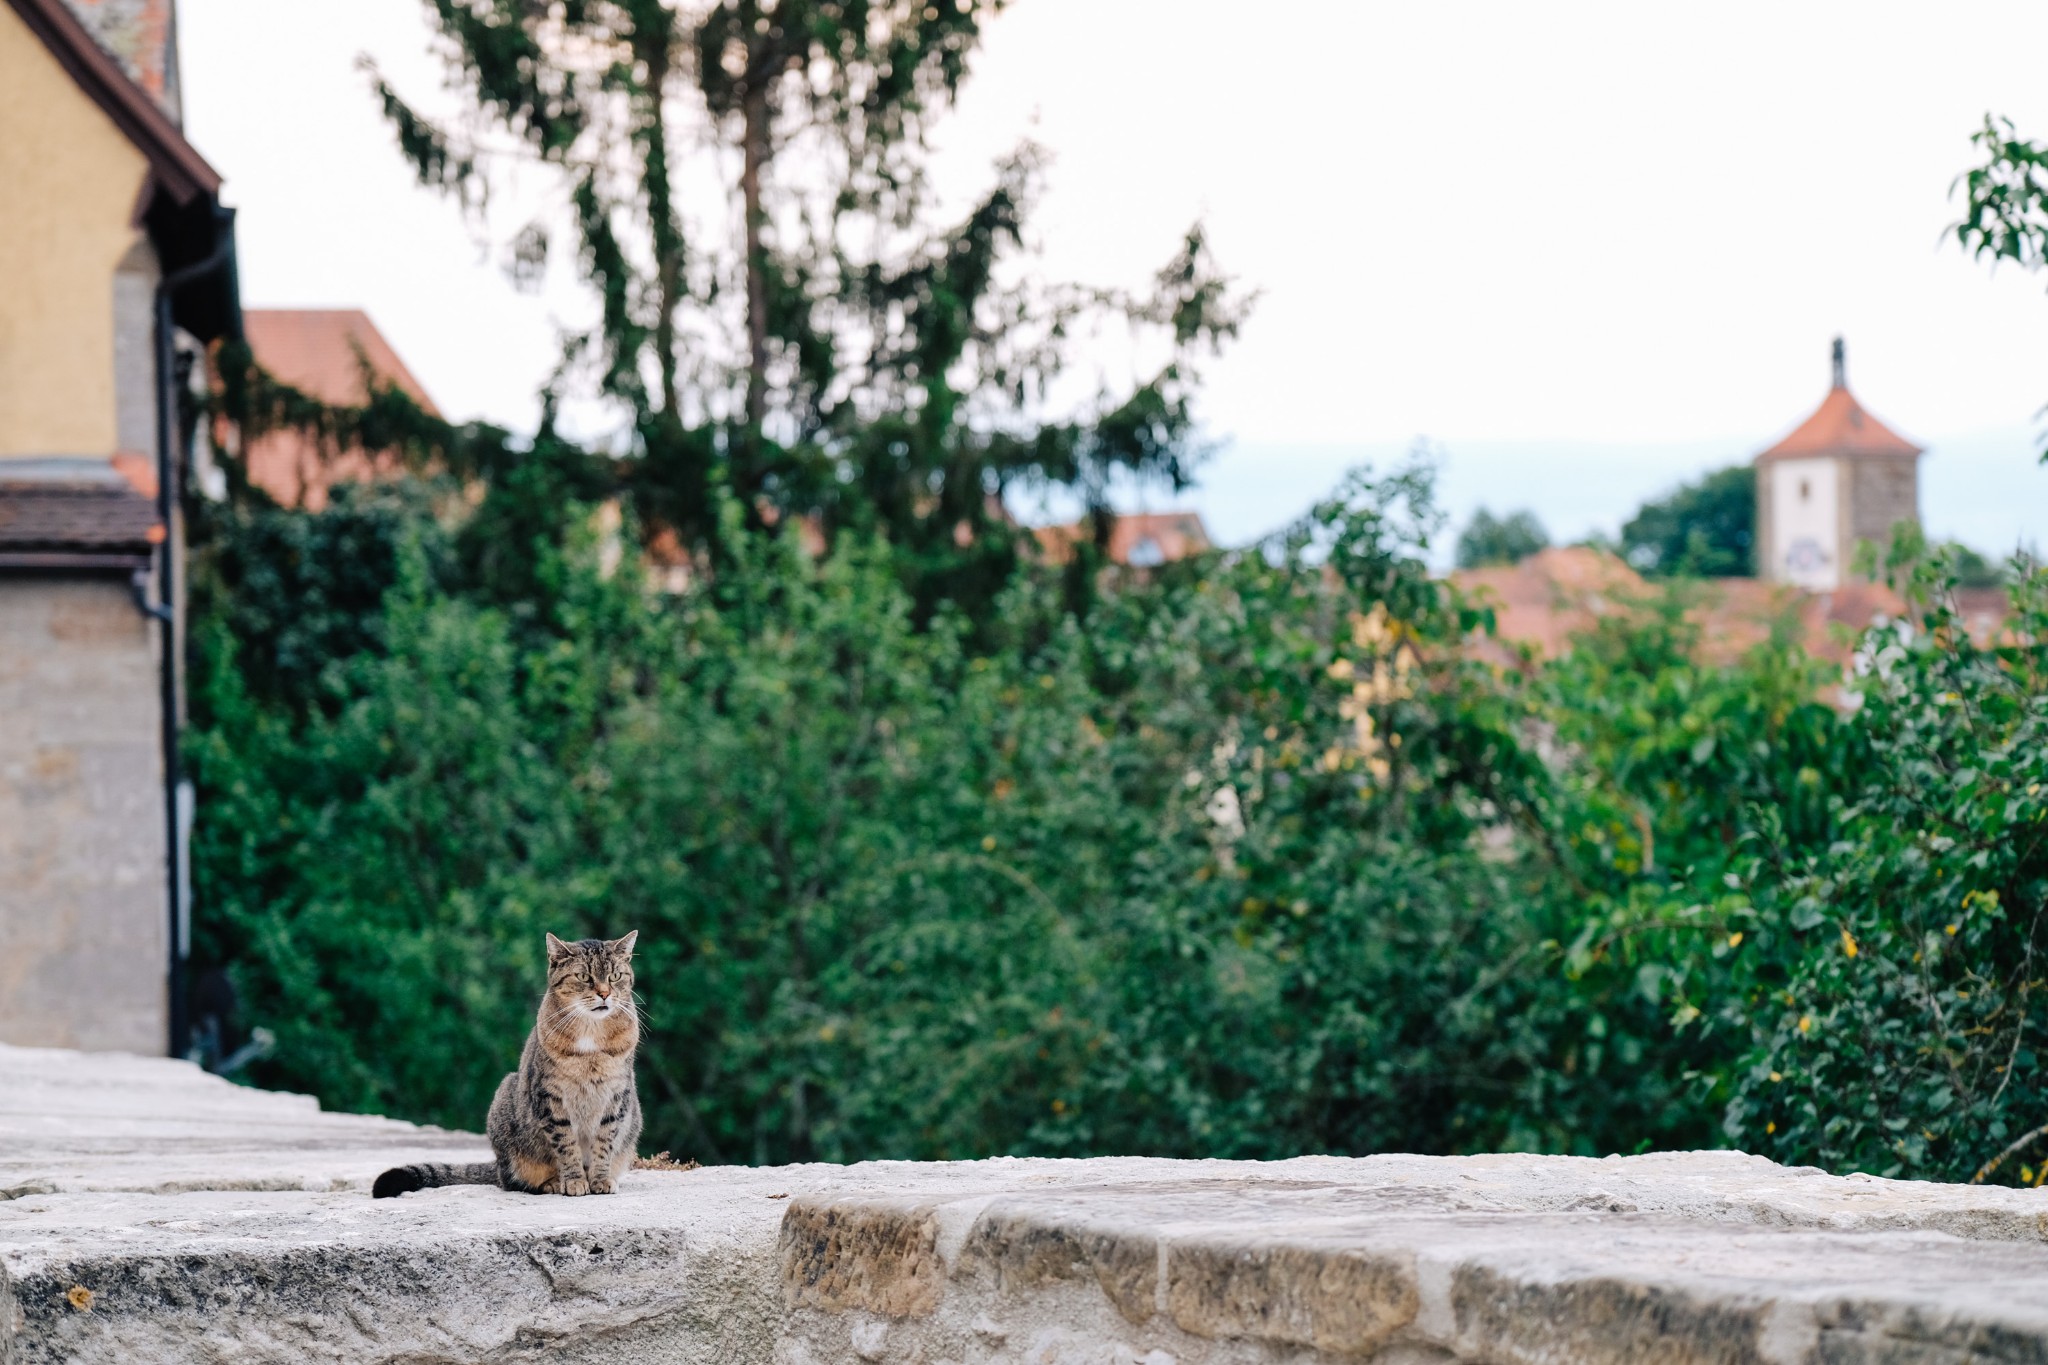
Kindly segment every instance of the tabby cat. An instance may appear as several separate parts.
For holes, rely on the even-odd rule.
[[[631,956],[638,931],[616,940],[587,939],[569,944],[547,934],[548,983],[517,1071],[503,1078],[490,1107],[486,1129],[496,1161],[469,1165],[423,1164],[388,1169],[375,1180],[372,1197],[383,1198],[440,1185],[496,1183],[506,1190],[569,1195],[613,1194],[617,1178],[632,1166],[642,1120],[634,1079],[634,1055],[639,1035]]]

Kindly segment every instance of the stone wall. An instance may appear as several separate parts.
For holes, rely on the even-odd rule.
[[[671,1362],[681,1365],[1449,1365],[1942,1363],[2048,1361],[2048,1193],[1834,1177],[1731,1152],[1596,1159],[1529,1156],[1306,1158],[1272,1163],[1103,1158],[632,1172],[615,1196],[568,1200],[457,1186],[372,1202],[365,1186],[383,1164],[481,1157],[479,1138],[325,1113],[304,1098],[240,1090],[179,1062],[0,1048],[0,1363],[80,1361]]]
[[[156,627],[137,611],[122,577],[13,573],[0,575],[0,1042],[158,1053],[166,1047],[167,906]]]
[[[1845,461],[1851,482],[1851,492],[1845,511],[1845,553],[1852,556],[1858,543],[1868,540],[1879,547],[1880,553],[1888,546],[1894,526],[1901,521],[1919,522],[1917,455],[1893,458],[1867,457]]]

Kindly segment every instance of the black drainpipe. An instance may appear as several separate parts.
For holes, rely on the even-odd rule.
[[[180,429],[171,296],[180,288],[231,265],[233,253],[233,211],[215,205],[215,247],[206,258],[161,277],[154,296],[157,403],[157,503],[164,534],[158,561],[159,606],[148,613],[162,624],[160,688],[165,824],[167,840],[166,875],[169,947],[167,969],[169,1030],[168,1055],[183,1058],[190,1047],[184,964],[190,954],[188,886],[185,873],[185,823],[180,795],[182,776],[179,710],[179,645],[175,513],[178,502],[175,479],[184,462],[173,454],[173,439]]]

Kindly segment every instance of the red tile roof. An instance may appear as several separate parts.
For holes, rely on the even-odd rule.
[[[1474,642],[1480,655],[1504,664],[1513,660],[1498,642],[1527,645],[1540,657],[1556,657],[1605,615],[1646,605],[1668,586],[1645,580],[1616,556],[1583,546],[1546,549],[1512,566],[1459,571],[1451,581],[1496,610],[1497,639]],[[1809,593],[1788,585],[1743,578],[1703,580],[1687,590],[1697,593],[1685,615],[1699,629],[1701,654],[1708,662],[1729,663],[1769,640],[1780,625],[1788,626],[1813,656],[1841,663],[1850,653],[1839,626],[1852,634],[1868,626],[1877,615],[1900,616],[1907,610],[1903,599],[1883,585],[1854,582],[1828,593]]]
[[[1902,438],[1866,411],[1843,384],[1833,387],[1818,409],[1795,430],[1758,456],[1759,461],[1813,456],[1882,457],[1913,456],[1923,449]]]
[[[1113,521],[1107,555],[1113,563],[1143,567],[1179,560],[1212,549],[1212,542],[1198,513],[1182,512],[1120,514]],[[1086,520],[1068,524],[1036,528],[1033,533],[1048,557],[1057,562],[1064,559],[1072,545],[1093,537],[1093,528]]]
[[[1451,576],[1453,583],[1495,610],[1497,633],[1502,640],[1531,646],[1545,658],[1563,653],[1572,637],[1590,628],[1598,618],[1645,595],[1649,589],[1644,579],[1618,557],[1585,546],[1546,548],[1514,564],[1459,571]]]
[[[440,415],[431,398],[364,312],[354,309],[244,309],[246,338],[255,362],[273,377],[335,407],[357,405],[370,398],[364,375],[365,363],[377,381],[394,385],[430,414]],[[250,481],[282,504],[318,510],[325,506],[333,484],[374,479],[393,472],[395,466],[389,457],[357,451],[325,452],[310,438],[293,431],[273,431],[252,440],[244,456]]]
[[[359,309],[244,309],[246,338],[257,363],[274,377],[330,405],[363,404],[370,396],[362,378],[365,361],[379,380],[394,384],[429,413],[439,415],[430,398],[368,316]]]

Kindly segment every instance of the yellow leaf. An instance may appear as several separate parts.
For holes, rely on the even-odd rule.
[[[1811,1015],[1802,1015],[1798,1022],[1798,1028],[1800,1032],[1807,1033],[1811,1031],[1813,1021]]]
[[[1766,1131],[1767,1134],[1774,1134],[1776,1129],[1775,1121],[1767,1122]]]
[[[1739,947],[1745,935],[1740,931],[1730,934],[1726,945],[1731,949]]]
[[[1852,958],[1856,957],[1859,951],[1857,943],[1853,936],[1845,928],[1841,934],[1842,946],[1846,956]]]

